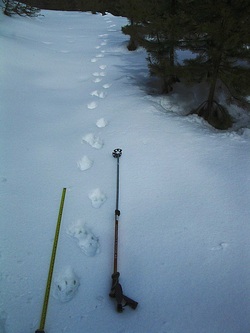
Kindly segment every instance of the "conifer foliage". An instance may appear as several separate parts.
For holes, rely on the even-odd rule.
[[[16,14],[20,16],[28,16],[32,17],[40,15],[39,14],[39,9],[30,5],[22,3],[22,2],[10,0],[3,0],[4,7],[3,8],[3,13],[8,16],[16,15]]]
[[[129,12],[129,8],[126,4],[128,0],[120,0],[121,8],[126,8],[126,16],[133,18],[133,23],[123,28],[123,32],[130,35],[135,42],[147,50],[150,73],[160,78],[162,82],[162,92],[167,93],[173,90],[174,84],[180,81],[194,84],[206,82],[208,87],[208,95],[206,100],[193,111],[207,120],[210,124],[219,129],[226,129],[232,126],[232,119],[225,107],[219,104],[217,93],[221,88],[235,101],[247,102],[246,97],[250,95],[250,21],[250,4],[248,0],[206,0],[202,1],[196,0],[162,0],[137,2],[137,11],[133,6],[133,11]],[[195,56],[179,64],[176,55],[178,50],[189,50]]]

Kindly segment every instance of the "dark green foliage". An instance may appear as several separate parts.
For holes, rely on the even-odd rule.
[[[184,70],[187,78],[193,82],[206,81],[209,86],[208,100],[195,110],[198,115],[202,116],[211,124],[215,127],[221,129],[228,127],[232,124],[231,118],[227,111],[222,106],[218,104],[216,94],[218,85],[236,99],[242,100],[250,94],[250,69],[249,65],[250,55],[250,51],[247,46],[249,43],[249,6],[246,1],[221,1],[217,2],[213,1],[205,1],[203,2],[197,2],[190,13],[193,23],[192,35],[190,39],[189,48],[198,54],[196,58],[185,62]]]
[[[211,0],[187,0],[164,0],[148,1],[140,2],[136,4],[141,4],[141,11],[133,6],[130,16],[125,12],[128,17],[133,19],[133,24],[123,28],[123,32],[130,35],[132,39],[147,50],[150,73],[160,78],[162,82],[162,92],[167,93],[173,90],[174,83],[181,81],[196,84],[204,81],[208,83],[209,90],[207,100],[193,111],[205,119],[216,128],[223,129],[232,126],[232,120],[226,109],[219,104],[217,93],[219,86],[234,99],[243,101],[250,93],[250,29],[250,2],[246,0],[223,0],[219,1]],[[178,63],[177,55],[179,50],[188,50],[193,52],[194,58]],[[124,0],[120,0],[121,4],[127,2]],[[124,8],[130,8],[124,4]]]
[[[38,16],[40,10],[39,9],[29,5],[25,4],[22,3],[22,2],[10,0],[3,0],[4,7],[3,8],[3,13],[8,16],[16,15],[23,16],[28,16],[32,17],[34,16]]]

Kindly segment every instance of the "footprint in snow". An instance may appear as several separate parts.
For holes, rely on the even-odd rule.
[[[98,188],[93,190],[89,193],[89,196],[88,196],[91,201],[93,207],[96,208],[100,208],[106,200],[106,195]]]
[[[101,98],[105,98],[107,94],[108,93],[106,93],[102,91],[100,91],[96,90],[92,92],[91,95],[94,96]]]
[[[54,285],[53,296],[57,299],[62,302],[67,302],[71,300],[73,298],[77,291],[80,284],[78,278],[74,272],[72,268],[68,267],[56,277],[54,281]]]
[[[92,257],[99,253],[100,253],[100,246],[98,237],[96,237],[90,228],[84,223],[80,220],[77,221],[77,222],[69,227],[67,231],[68,235],[76,239],[77,239],[79,247],[83,251],[85,255]]]
[[[105,72],[101,71],[103,72],[94,72],[92,75],[96,77],[101,77],[99,76],[104,77],[105,76]]]
[[[94,83],[98,83],[102,81],[102,80],[103,79],[98,77],[93,80]]]
[[[96,55],[96,58],[100,58],[104,57],[103,53],[99,53],[101,54]]]
[[[107,67],[107,65],[101,65],[98,67],[102,70],[105,70]]]
[[[97,59],[96,58],[92,58],[91,61],[93,63],[97,62]]]
[[[213,251],[221,251],[227,248],[229,244],[225,242],[222,242],[220,243],[216,246],[210,249]]]
[[[104,84],[103,87],[105,89],[107,89],[111,87],[113,85],[111,84]]]
[[[97,120],[96,125],[98,128],[103,128],[107,126],[108,125],[108,121],[103,118],[101,118]]]
[[[93,102],[88,103],[87,107],[89,108],[87,109],[93,109],[97,108],[98,104],[97,103],[93,101]]]
[[[93,163],[93,160],[89,159],[85,154],[77,163],[78,168],[82,171],[88,170],[88,169],[92,167]]]
[[[98,137],[93,134],[94,133],[88,133],[90,134],[86,134],[82,139],[82,143],[86,142],[87,143],[91,146],[96,149],[100,149],[102,148],[104,144],[102,140]]]

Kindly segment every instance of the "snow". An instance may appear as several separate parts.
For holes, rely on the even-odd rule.
[[[1,61],[1,160],[0,171],[1,209],[0,256],[1,262],[0,333],[35,332],[39,325],[62,188],[67,188],[45,329],[46,333],[93,333],[247,333],[250,328],[250,246],[249,242],[250,226],[250,140],[249,115],[243,111],[240,126],[236,123],[230,131],[217,131],[197,116],[184,117],[190,107],[201,98],[203,87],[194,91],[177,86],[169,97],[149,95],[144,87],[149,81],[145,50],[141,49],[131,53],[126,49],[128,37],[121,34],[120,28],[127,23],[125,18],[84,13],[42,11],[43,15],[36,18],[0,17]],[[123,154],[120,159],[119,244],[118,268],[124,294],[140,303],[136,310],[127,307],[121,315],[117,313],[114,299],[109,298],[113,269],[114,216],[116,193],[116,162],[111,153],[116,148],[123,148]],[[232,112],[239,114],[239,109],[233,107]]]

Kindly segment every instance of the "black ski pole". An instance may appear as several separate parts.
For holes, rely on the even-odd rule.
[[[137,302],[124,295],[123,292],[121,285],[119,281],[120,274],[117,269],[118,269],[118,228],[120,212],[119,207],[118,209],[119,203],[119,158],[121,157],[122,153],[122,149],[119,149],[119,148],[114,150],[112,154],[115,159],[116,157],[117,161],[117,179],[116,198],[115,221],[115,229],[114,252],[114,265],[112,277],[112,283],[111,290],[109,296],[116,299],[117,305],[117,310],[118,312],[122,312],[125,306],[129,305],[132,309],[136,309],[136,308],[138,304]]]

